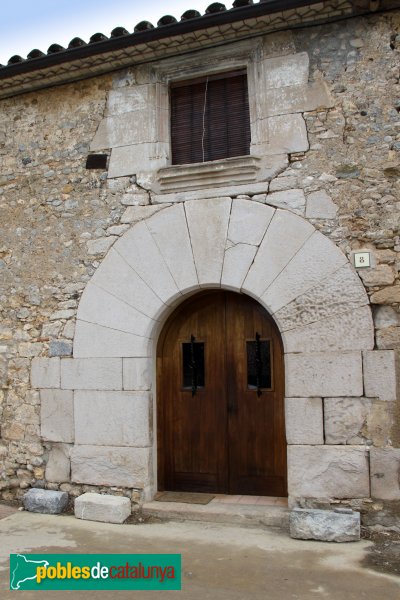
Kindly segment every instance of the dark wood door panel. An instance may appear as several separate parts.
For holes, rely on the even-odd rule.
[[[284,387],[283,354],[280,336],[274,323],[265,310],[256,302],[247,296],[218,290],[213,290],[198,295],[185,302],[172,316],[165,326],[158,345],[158,453],[160,489],[267,495],[286,495],[286,448],[284,424]],[[248,344],[255,348],[256,333],[271,355],[269,386],[258,389],[248,377]],[[194,395],[183,366],[183,344],[188,344],[192,338],[204,347],[204,384],[196,389]]]

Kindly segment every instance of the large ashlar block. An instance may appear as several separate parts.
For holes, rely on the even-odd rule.
[[[180,203],[147,219],[146,223],[169,270],[177,286],[180,290],[189,290],[198,287],[198,280],[197,276],[183,203]]]
[[[231,206],[232,202],[230,198],[217,198],[208,200],[185,202],[186,215],[195,263],[200,286],[211,286],[216,287],[220,286]]]
[[[308,82],[309,72],[309,55],[305,52],[293,54],[264,59],[262,62],[264,84],[266,88],[277,88],[304,84]]]
[[[52,358],[35,358],[32,360],[31,375],[31,383],[33,388],[60,388],[60,360],[57,356]]]
[[[71,454],[72,482],[98,485],[143,488],[149,484],[151,464],[151,448],[138,448],[95,446],[75,446]]]
[[[107,100],[106,117],[118,115],[122,115],[129,112],[136,111],[146,111],[150,101],[156,106],[162,108],[167,108],[167,106],[161,104],[159,95],[156,88],[161,84],[137,84],[133,86],[129,86],[109,91]]]
[[[115,249],[163,302],[167,302],[178,297],[180,293],[176,284],[171,274],[156,243],[147,226],[145,220],[138,223],[125,233],[123,237],[116,243]],[[170,207],[161,212],[163,215],[173,207]]]
[[[103,118],[91,143],[90,150],[94,151],[104,149],[125,146],[132,144],[167,141],[167,139],[161,139],[160,135],[162,131],[160,127],[160,111],[154,104],[142,102],[142,105],[137,104],[135,109],[127,112],[120,111],[110,116]],[[122,99],[121,92],[118,100]],[[161,113],[166,112],[161,110]]]
[[[53,444],[49,453],[49,457],[46,466],[45,475],[46,481],[54,483],[62,483],[70,481],[70,455],[71,445],[60,443]]]
[[[121,524],[131,515],[131,503],[128,497],[115,496],[93,493],[88,492],[75,499],[74,509],[75,517],[81,519],[101,522]]]
[[[259,118],[264,118],[273,116],[297,113],[302,113],[308,111],[312,111],[316,109],[329,108],[334,106],[333,100],[329,93],[327,85],[321,81],[317,81],[310,84],[289,86],[272,89],[266,89],[263,93],[258,96]]]
[[[269,307],[271,312],[275,312],[317,284],[323,279],[347,263],[347,258],[331,241],[318,231],[314,232],[262,296],[264,303]]]
[[[288,446],[288,480],[289,494],[294,497],[317,498],[363,498],[370,496],[368,454],[365,449],[355,446],[298,446]]]
[[[155,321],[116,297],[112,294],[98,287],[93,283],[89,282],[85,289],[78,307],[77,318],[85,322],[94,323],[114,330],[118,330],[140,336],[150,338],[155,325]]]
[[[292,538],[298,539],[341,542],[359,541],[360,537],[360,513],[354,512],[350,509],[338,509],[334,511],[314,509],[304,509],[296,508],[290,514],[290,534]]]
[[[386,500],[400,500],[400,448],[371,448],[371,497]]]
[[[314,352],[348,350],[359,350],[372,349],[374,346],[374,332],[371,311],[368,305],[357,309],[351,312],[329,318],[297,328],[286,331],[283,336],[285,348],[286,352]]]
[[[41,434],[43,439],[56,442],[64,442],[69,443],[74,442],[74,427],[73,404],[73,395],[72,391],[64,390],[50,390],[45,389],[40,391],[41,407]]]
[[[286,331],[304,325],[355,310],[368,304],[368,296],[358,276],[349,264],[346,264],[334,273],[325,278],[315,286],[276,312],[274,316],[279,325],[281,331]]]
[[[266,199],[266,203],[283,209],[290,210],[299,215],[304,215],[305,211],[305,204],[306,202],[303,190],[299,189],[290,189],[292,190],[279,191],[268,194]]]
[[[165,309],[165,304],[132,268],[118,252],[112,247],[91,280],[96,286],[105,290],[143,314],[153,318]]]
[[[63,359],[61,362],[61,389],[94,390],[122,390],[122,359],[116,358],[88,358],[86,359]]]
[[[147,358],[123,358],[123,390],[143,391],[150,390],[152,386],[153,367],[151,359]]]
[[[286,55],[292,55],[296,53],[296,49],[293,32],[294,31],[283,31],[269,34],[263,37],[263,42],[262,53],[264,58],[280,57],[280,58]]]
[[[292,213],[278,209],[274,215],[243,285],[243,290],[256,297],[260,297],[263,293],[273,281],[282,271],[288,263],[304,244],[309,237],[314,233],[314,228],[310,223]],[[284,245],[281,240],[285,240]]]
[[[351,445],[366,443],[366,429],[368,418],[370,414],[372,406],[372,399],[363,397],[358,398],[324,398],[325,444],[347,444]]]
[[[115,357],[147,357],[151,355],[152,340],[147,338],[116,330],[79,320],[76,324],[74,343],[74,358]]]
[[[365,394],[368,396],[373,396],[378,397],[382,400],[397,400],[396,366],[396,356],[394,351],[390,350],[379,350],[377,351],[369,351],[363,353]]]
[[[362,396],[363,392],[362,369],[361,352],[324,352],[318,353],[287,354],[285,360],[286,384],[286,397],[321,397]]]
[[[130,176],[142,171],[147,172],[154,172],[163,167],[167,166],[169,153],[169,145],[163,142],[154,142],[150,143],[133,144],[112,148],[108,171],[108,178]]]
[[[288,154],[298,152],[303,152],[309,150],[309,144],[305,122],[301,114],[291,114],[287,115],[277,116],[266,119],[267,123],[268,138],[262,141],[267,143],[265,150],[266,154]]]
[[[124,392],[76,391],[74,395],[75,443],[83,445],[148,447],[150,444],[150,395],[145,392]]]
[[[287,443],[291,445],[293,444],[320,445],[324,443],[322,398],[285,398],[285,422]]]

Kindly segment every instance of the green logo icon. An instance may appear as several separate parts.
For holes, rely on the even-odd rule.
[[[181,555],[177,554],[53,554],[46,555],[31,554],[10,554],[10,590],[17,590],[181,590]]]

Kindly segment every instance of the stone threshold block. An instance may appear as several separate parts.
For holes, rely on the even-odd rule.
[[[290,535],[292,538],[308,540],[309,539],[323,541],[343,542],[360,541],[360,513],[351,511],[351,509],[341,508],[335,510],[305,509],[295,508],[290,514],[289,518],[290,528]]]
[[[36,488],[32,488],[23,495],[23,503],[25,510],[32,512],[47,514],[59,514],[64,511],[68,503],[68,493],[66,492],[48,490]]]
[[[86,493],[75,499],[75,517],[80,519],[119,524],[123,523],[131,514],[131,501],[126,497],[105,495],[94,493]]]

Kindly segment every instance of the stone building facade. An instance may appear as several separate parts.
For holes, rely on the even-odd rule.
[[[69,50],[55,48],[46,56],[37,54],[25,61],[16,56],[0,72],[0,415],[0,487],[2,499],[18,498],[31,486],[68,491],[73,497],[90,490],[127,495],[136,503],[153,497],[157,490],[156,379],[156,344],[167,318],[186,297],[204,289],[220,288],[251,296],[271,314],[281,334],[285,355],[285,422],[288,453],[288,506],[328,506],[343,504],[361,510],[365,524],[400,525],[400,407],[398,362],[400,346],[400,158],[400,13],[397,2],[327,0],[322,2],[262,3],[237,2],[230,11],[215,3],[204,17],[189,15],[179,23],[162,21],[156,29],[142,23],[135,34],[117,32],[109,40],[99,37],[87,46],[75,42]],[[171,166],[169,89],[172,83],[241,68],[247,71],[251,135],[250,155],[201,163]],[[86,169],[87,156],[107,155],[104,169]],[[370,259],[370,267],[356,267],[360,251]]]

